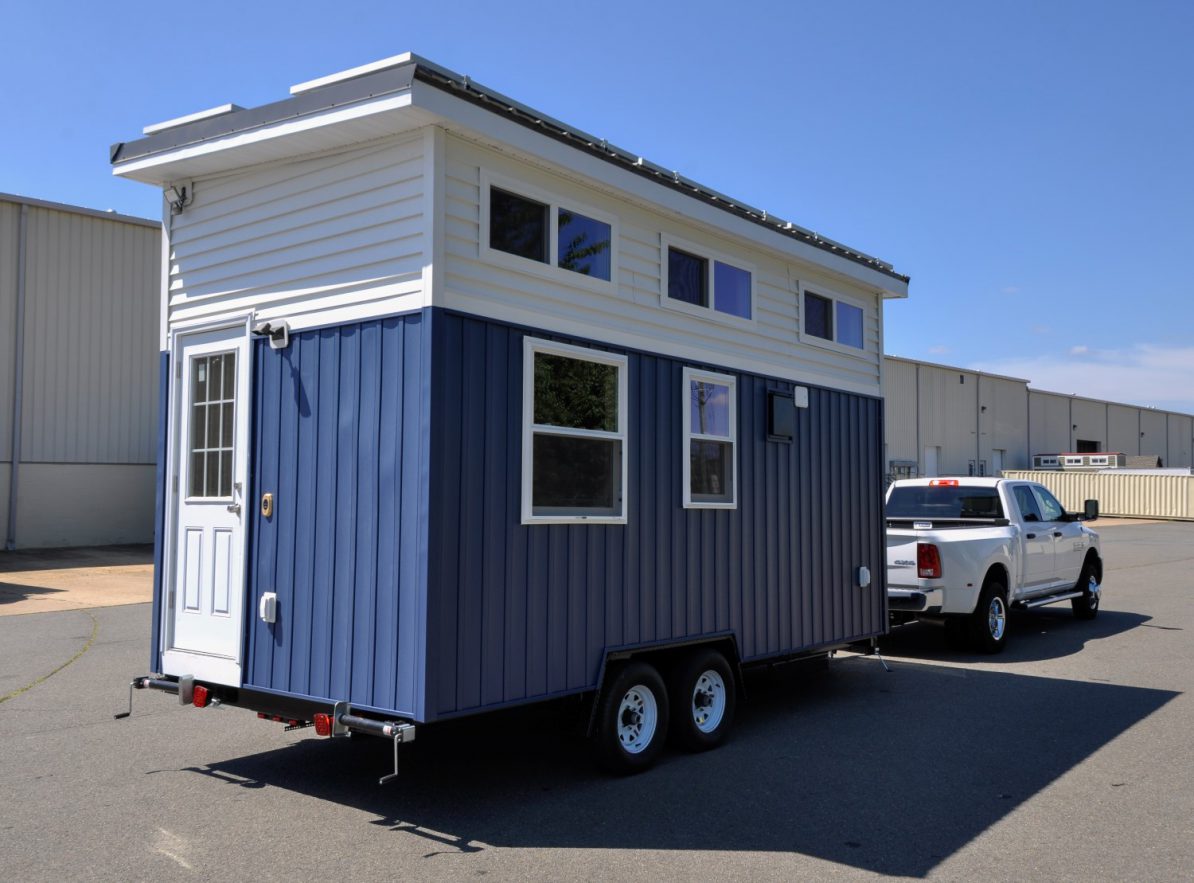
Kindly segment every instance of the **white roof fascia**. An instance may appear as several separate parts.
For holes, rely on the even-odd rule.
[[[743,218],[737,217],[701,200],[652,182],[545,134],[540,135],[527,127],[416,79],[411,88],[415,105],[437,115],[448,130],[506,151],[512,148],[529,159],[552,164],[555,172],[572,170],[585,178],[617,190],[622,198],[629,197],[648,209],[669,211],[703,224],[722,235],[729,233],[758,247],[785,253],[830,274],[870,288],[888,298],[908,297],[908,284],[858,262],[769,230]]]
[[[293,85],[289,89],[290,95],[298,95],[328,85],[353,79],[410,62],[413,54],[407,52],[346,70]]]
[[[277,141],[313,130],[320,129],[362,118],[405,109],[411,107],[412,99],[410,92],[403,92],[333,108],[320,113],[303,116],[216,138],[118,164],[113,167],[113,175],[132,178],[150,183],[161,183],[178,178],[176,173],[154,174],[154,170],[163,170],[188,160],[242,147]],[[279,150],[278,158],[294,155],[295,151]],[[401,131],[395,127],[395,135]]]

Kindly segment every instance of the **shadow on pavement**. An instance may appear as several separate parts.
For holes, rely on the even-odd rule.
[[[550,705],[491,714],[421,729],[418,741],[402,748],[402,778],[381,788],[375,782],[390,767],[389,743],[366,739],[308,739],[277,750],[189,770],[243,788],[275,787],[354,808],[375,817],[369,823],[427,840],[427,855],[501,847],[795,852],[883,874],[921,877],[1068,771],[1177,695],[1167,691],[901,662],[889,675],[872,658],[850,657],[815,677],[778,671],[751,679],[732,740],[715,752],[701,755],[668,754],[646,775],[623,779],[605,777],[591,767],[578,729]],[[1097,784],[1110,790],[1122,781]]]
[[[880,642],[880,652],[892,657],[950,661],[983,661],[1004,663],[1031,662],[1060,658],[1080,652],[1088,642],[1108,638],[1147,624],[1151,617],[1135,613],[1101,610],[1095,620],[1080,620],[1073,616],[1068,602],[1031,611],[1012,611],[1005,650],[994,656],[947,648],[944,627],[929,623],[912,623],[893,628]]]
[[[0,582],[0,604],[14,603],[33,596],[60,593],[66,590],[56,588],[25,585],[13,583]]]

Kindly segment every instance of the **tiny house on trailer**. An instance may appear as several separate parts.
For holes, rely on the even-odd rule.
[[[888,619],[884,581],[882,300],[906,295],[908,279],[880,261],[704,187],[411,54],[294,86],[288,99],[251,109],[229,105],[146,128],[144,138],[112,147],[113,173],[162,187],[165,238],[157,549],[150,675],[133,681],[203,703],[216,700],[326,732],[367,731],[408,740],[416,725],[576,693],[593,697],[595,742],[610,766],[630,770],[651,764],[669,727],[690,748],[714,746],[732,723],[740,667],[828,651],[884,633]]]

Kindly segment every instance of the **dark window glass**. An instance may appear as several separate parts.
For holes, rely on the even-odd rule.
[[[550,515],[556,509],[560,514],[581,515],[620,515],[620,441],[571,437],[537,433],[533,441],[533,474],[532,499],[534,515]]]
[[[836,306],[837,342],[861,349],[863,348],[863,310],[858,307],[838,301]]]
[[[610,280],[611,226],[607,224],[560,207],[558,214],[558,266],[597,279]]]
[[[751,318],[751,274],[747,271],[715,260],[714,265],[714,288],[715,310],[747,319]]]
[[[490,188],[490,223],[489,235],[491,248],[540,262],[546,263],[548,259],[548,206],[544,204],[513,194],[495,187]]]
[[[734,446],[730,443],[695,439],[690,441],[691,495],[694,502],[733,502],[732,478],[733,472],[731,459]]]
[[[1062,519],[1064,515],[1064,508],[1056,498],[1047,490],[1041,487],[1037,487],[1032,489],[1036,496],[1039,503],[1043,521],[1058,521]]]
[[[707,260],[703,258],[669,247],[668,258],[668,298],[699,306],[708,307],[707,282]]]
[[[1013,492],[1023,520],[1026,522],[1041,520],[1040,512],[1030,488],[1027,486],[1020,485],[1013,488]]]
[[[617,420],[618,370],[616,366],[546,353],[536,353],[534,359],[534,424],[614,432],[618,430]]]
[[[1076,452],[1081,453],[1096,453],[1100,452],[1100,442],[1096,440],[1090,440],[1076,439]]]
[[[995,488],[947,486],[914,485],[894,488],[886,506],[886,515],[890,518],[954,519],[959,518],[1004,518],[1001,501]]]
[[[804,295],[804,329],[807,334],[828,340],[833,340],[832,313],[832,301],[816,294],[806,291]]]

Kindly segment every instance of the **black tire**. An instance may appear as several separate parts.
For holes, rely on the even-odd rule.
[[[1078,580],[1075,586],[1075,590],[1083,592],[1083,596],[1071,599],[1072,609],[1075,617],[1082,620],[1092,620],[1098,615],[1100,600],[1099,581],[1099,569],[1095,557],[1087,557],[1084,563]]]
[[[623,775],[644,771],[655,762],[666,740],[669,716],[669,706],[667,692],[662,678],[654,667],[641,661],[631,661],[616,671],[601,692],[594,736],[594,746],[597,760],[608,771]]]
[[[982,653],[992,654],[1001,652],[1006,645],[1009,619],[1006,588],[998,578],[990,578],[983,587],[975,611],[971,614],[969,625],[971,643],[974,649]]]
[[[736,707],[736,686],[731,667],[723,654],[713,649],[705,648],[693,650],[674,671],[669,681],[669,698],[672,711],[671,730],[675,743],[690,751],[705,751],[718,746],[725,740],[732,726]]]

